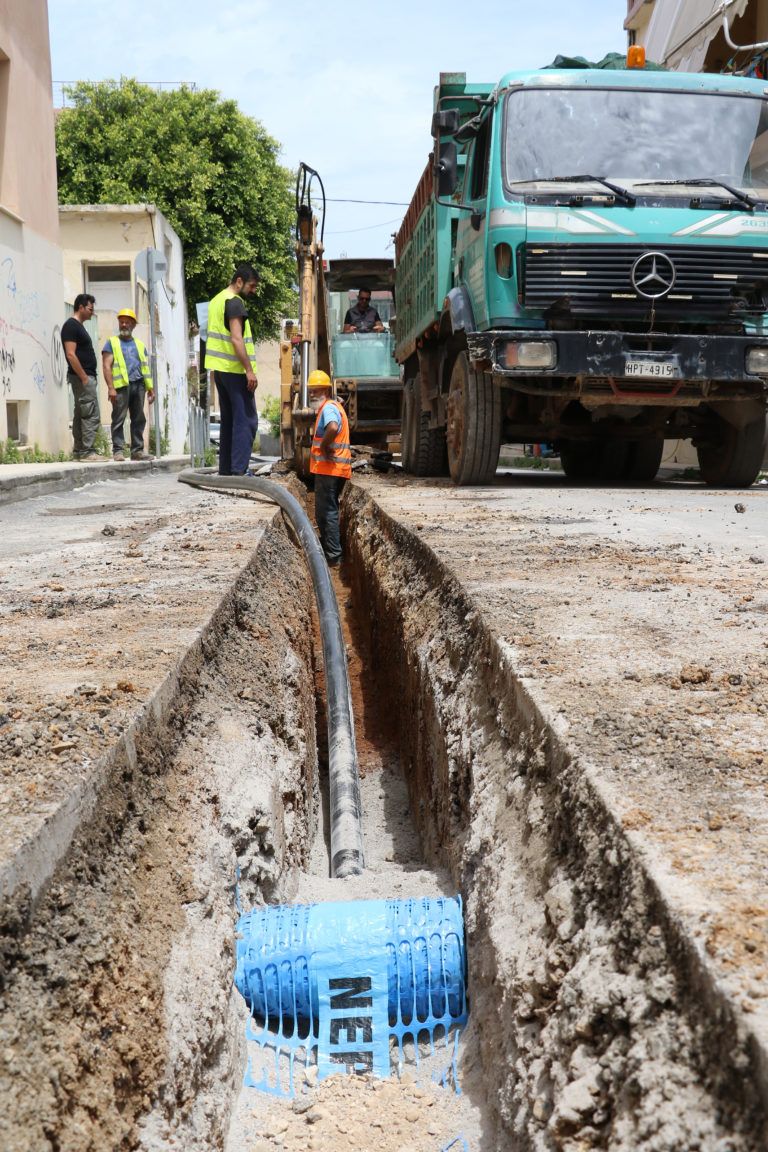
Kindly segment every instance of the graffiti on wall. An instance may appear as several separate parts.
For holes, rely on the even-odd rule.
[[[32,366],[30,371],[34,385],[41,394],[45,393],[46,378],[45,373],[45,369],[43,365],[40,361],[36,361]]]
[[[41,299],[38,290],[24,291],[14,258],[7,255],[0,263],[0,384],[3,396],[29,391],[30,386],[43,396],[50,378],[61,387],[65,378],[63,349],[61,345],[59,325],[54,325],[49,339],[41,306]],[[17,344],[27,345],[28,340],[37,347],[23,356],[17,348]]]
[[[11,343],[10,329],[8,323],[0,317],[0,380],[3,396],[10,395],[16,368],[16,357],[15,350]]]
[[[21,292],[17,287],[15,264],[11,257],[6,257],[0,264],[0,276],[4,294],[11,302],[16,311],[18,321],[22,328],[41,318],[39,295],[36,290],[28,293]]]
[[[63,346],[61,340],[61,331],[60,327],[57,323],[53,329],[51,339],[50,355],[52,374],[54,381],[57,386],[62,386],[65,376],[65,368],[66,364]]]

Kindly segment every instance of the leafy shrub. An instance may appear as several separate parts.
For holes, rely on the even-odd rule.
[[[262,412],[268,423],[270,435],[279,438],[280,430],[281,404],[279,398],[270,395],[265,402]]]

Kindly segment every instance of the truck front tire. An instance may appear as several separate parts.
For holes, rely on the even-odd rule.
[[[501,441],[501,398],[490,373],[477,373],[471,366],[466,351],[458,354],[452,370],[448,397],[446,437],[450,475],[457,485],[470,485],[488,483],[496,473]]]
[[[713,422],[710,436],[696,447],[701,476],[708,486],[726,488],[745,488],[752,485],[760,472],[766,452],[766,418],[764,414],[758,419],[748,423],[740,429],[713,412]]]

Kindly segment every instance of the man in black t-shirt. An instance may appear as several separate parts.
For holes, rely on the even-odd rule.
[[[385,329],[377,311],[370,306],[371,292],[369,288],[360,288],[358,296],[357,304],[348,310],[345,316],[343,333],[354,333],[383,332]]]
[[[66,320],[61,330],[61,340],[68,365],[67,380],[73,392],[74,406],[72,429],[74,444],[74,458],[82,462],[96,462],[102,459],[95,451],[95,439],[100,426],[100,416],[96,367],[96,354],[90,337],[83,322],[93,316],[95,307],[95,297],[88,294],[79,294],[74,300],[74,315]]]

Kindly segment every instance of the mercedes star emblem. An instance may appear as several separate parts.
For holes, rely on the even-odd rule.
[[[676,276],[675,267],[671,259],[662,252],[652,251],[645,253],[636,260],[631,269],[631,280],[637,294],[647,299],[655,300],[667,295],[674,285]]]

